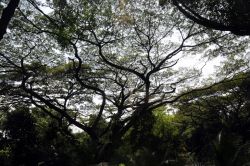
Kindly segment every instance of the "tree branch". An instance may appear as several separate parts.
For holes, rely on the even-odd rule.
[[[4,35],[6,32],[6,30],[11,19],[14,15],[16,7],[17,8],[20,1],[21,0],[10,0],[10,1],[6,8],[3,10],[2,15],[0,21],[0,40],[2,40]]]

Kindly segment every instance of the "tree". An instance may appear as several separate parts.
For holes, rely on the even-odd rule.
[[[1,66],[1,106],[7,105],[15,105],[21,102],[29,106],[35,106],[66,126],[74,125],[88,134],[96,148],[96,162],[109,160],[113,152],[120,144],[123,137],[129,129],[136,125],[138,120],[149,114],[158,107],[173,103],[187,94],[181,94],[182,87],[200,75],[200,71],[175,69],[176,63],[187,54],[206,51],[214,56],[218,56],[222,50],[230,55],[243,50],[247,45],[245,40],[226,33],[216,32],[204,29],[185,19],[169,4],[163,9],[154,0],[128,1],[119,1],[119,3],[110,0],[100,1],[75,0],[66,3],[64,7],[55,2],[47,1],[42,4],[38,1],[28,1],[21,6],[11,25],[11,32],[6,37],[1,46],[0,58],[2,62]],[[40,6],[48,6],[52,10],[49,14],[42,10]],[[174,40],[173,35],[179,39]],[[232,44],[232,40],[238,41]],[[237,46],[241,43],[241,47]]]
[[[0,147],[0,163],[2,166],[21,165],[51,165],[74,166],[87,165],[93,161],[92,156],[94,152],[90,150],[92,148],[88,141],[88,137],[84,133],[78,134],[72,133],[72,131],[63,124],[59,124],[57,120],[49,117],[46,113],[41,112],[40,110],[36,108],[19,107],[17,108],[6,109],[4,112],[1,112],[0,126],[0,130],[2,134],[0,141],[1,142]]]
[[[9,156],[11,163],[10,165],[22,165],[20,164],[29,165],[33,165],[39,162],[39,158],[37,155],[37,150],[36,148],[37,140],[35,128],[35,121],[31,114],[26,110],[20,107],[18,111],[14,111],[7,114],[6,119],[3,123],[3,125],[2,129],[4,132],[4,137],[2,141],[2,149],[6,149],[10,148],[9,155]],[[5,165],[4,163],[1,164]]]
[[[219,1],[213,0],[204,1],[194,0],[172,0],[172,3],[188,18],[197,23],[206,27],[218,30],[225,31],[230,31],[237,35],[249,35],[250,33],[249,29],[250,25],[250,15],[249,11],[250,5],[249,1],[237,0],[223,0]],[[169,1],[162,0],[159,2],[163,5]]]
[[[203,92],[194,93],[182,101],[179,113],[187,117],[185,124],[189,124],[192,131],[192,135],[188,142],[190,151],[195,153],[199,161],[204,163],[214,161],[216,165],[243,165],[249,162],[249,142],[250,138],[249,127],[249,96],[248,98],[249,90],[249,71],[244,73],[239,74],[232,79],[222,84],[217,85],[210,89]]]
[[[166,114],[166,108],[163,107],[156,109],[150,119],[149,115],[146,120],[142,121],[142,118],[140,123],[145,123],[136,126],[132,129],[129,136],[131,141],[129,145],[132,146],[132,153],[130,161],[134,161],[134,165],[150,166],[151,165],[168,165],[166,164],[175,165],[184,165],[189,163],[189,159],[188,152],[186,149],[185,141],[187,138],[186,130],[183,126],[186,124],[180,123],[183,121],[181,116],[175,114],[169,115],[171,114]],[[139,132],[139,133],[135,134],[134,132]]]

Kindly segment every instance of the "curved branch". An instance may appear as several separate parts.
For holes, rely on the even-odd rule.
[[[250,35],[250,27],[248,26],[241,26],[225,25],[221,23],[216,22],[203,17],[199,14],[184,4],[180,2],[178,1],[180,0],[172,0],[173,3],[178,9],[180,11],[188,18],[195,22],[196,23],[206,27],[209,28],[222,31],[230,31],[235,34],[238,35]]]
[[[78,54],[78,50],[76,44],[70,41],[69,41],[72,46],[74,50],[75,55],[75,59],[76,57],[78,61],[78,64],[75,69],[76,70],[75,72],[75,76],[76,80],[80,83],[81,86],[86,88],[100,93],[102,97],[102,103],[98,114],[92,126],[91,126],[93,129],[96,128],[96,127],[102,116],[106,103],[106,96],[105,92],[97,87],[96,87],[89,85],[85,84],[81,79],[79,75],[80,71],[82,67],[82,60]],[[74,65],[75,67],[75,64]]]

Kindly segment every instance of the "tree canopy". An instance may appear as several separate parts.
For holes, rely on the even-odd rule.
[[[10,112],[22,106],[26,112],[32,112],[32,108],[52,118],[59,127],[52,128],[72,137],[71,127],[80,129],[84,134],[84,139],[89,141],[88,147],[93,155],[90,160],[97,162],[110,161],[118,149],[123,151],[122,142],[130,137],[135,143],[130,148],[139,147],[146,154],[145,148],[141,145],[143,136],[152,138],[152,145],[156,139],[162,139],[151,133],[154,132],[155,117],[159,108],[171,107],[177,102],[201,91],[206,90],[221,84],[238,74],[249,70],[249,62],[243,58],[248,45],[248,37],[239,37],[227,32],[215,31],[203,27],[185,18],[171,2],[163,7],[156,0],[126,0],[114,1],[110,0],[98,1],[81,0],[63,1],[42,1],[29,0],[21,2],[8,26],[8,30],[1,42],[0,49],[0,109]],[[185,59],[193,55],[207,61],[219,57],[225,61],[221,66],[221,71],[216,79],[206,80],[206,84],[202,82],[202,71],[207,62],[197,67],[178,67],[185,63]],[[184,140],[174,144],[168,144],[172,149],[183,146]],[[179,131],[179,127],[173,127],[169,132],[170,137],[177,137],[173,130]],[[20,118],[27,118],[34,124],[29,114],[23,114]],[[13,122],[7,116],[7,121]],[[151,144],[147,149],[152,150]],[[12,131],[7,127],[5,130]]]

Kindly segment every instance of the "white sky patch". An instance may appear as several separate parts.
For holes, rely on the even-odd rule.
[[[41,8],[41,10],[46,14],[48,14],[54,11],[53,9],[48,6],[43,5],[39,7]],[[46,4],[46,0],[41,0],[39,1],[43,4]]]
[[[211,59],[208,59],[208,57],[201,57],[201,55],[195,54],[197,55],[192,54],[194,55],[189,55],[185,57],[181,58],[175,67],[176,69],[181,68],[194,68],[200,70],[202,70],[202,77],[209,77],[209,76],[214,74],[216,70],[215,71],[215,66],[219,66],[223,59],[223,58],[219,56],[215,58]]]

